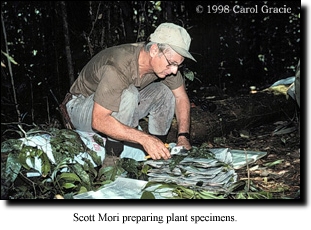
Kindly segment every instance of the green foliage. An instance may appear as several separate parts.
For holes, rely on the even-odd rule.
[[[35,168],[35,163],[36,159],[40,159],[41,161],[41,172],[43,177],[46,177],[50,171],[51,167],[49,160],[45,152],[44,152],[36,147],[28,146],[23,146],[23,147],[20,151],[18,158],[19,163],[26,169],[28,170],[32,168]],[[26,161],[29,159],[30,159],[30,164]]]
[[[189,157],[206,158],[210,158],[215,159],[215,154],[210,151],[208,147],[203,144],[199,147],[195,146],[190,150],[188,156],[189,154]]]
[[[60,130],[56,130],[54,131],[50,141],[52,148],[53,154],[56,161],[57,162],[61,162],[63,159],[68,157],[73,159],[76,156],[82,152],[86,152],[87,153],[91,156],[93,161],[98,165],[102,164],[101,163],[101,158],[97,155],[95,151],[91,150],[84,144],[79,135],[79,134],[72,130],[66,129],[62,129]]]
[[[12,139],[2,142],[1,147],[1,153],[8,155],[6,163],[2,165],[1,178],[5,178],[2,182],[2,191],[3,197],[8,197],[13,192],[10,188],[14,187],[15,198],[24,198],[29,196],[32,192],[34,197],[45,198],[46,194],[61,194],[66,197],[71,197],[76,194],[88,191],[92,191],[97,189],[105,184],[109,183],[125,171],[118,163],[114,166],[99,169],[102,163],[100,158],[95,151],[88,148],[83,142],[79,134],[72,130],[59,129],[54,129],[49,132],[52,153],[56,162],[51,162],[46,153],[45,153],[38,144],[36,147],[25,145],[25,140],[16,139]],[[31,172],[38,172],[39,170],[42,174],[38,177],[30,177],[26,180],[34,184],[32,191],[25,192],[22,185],[14,186],[21,177],[26,178],[25,174]],[[75,159],[79,154],[84,152],[89,155],[94,162],[96,166],[87,158],[82,158],[82,163],[77,162]],[[35,137],[40,131],[30,130],[27,134],[27,138]]]
[[[6,179],[5,180],[5,184],[9,186],[10,185],[15,181],[22,166],[19,161],[18,159],[18,155],[21,148],[22,142],[21,140],[15,139],[10,139],[1,143],[1,154],[8,154],[7,162],[4,166],[0,166],[6,169],[3,173],[1,169],[1,173],[3,176],[0,177]]]
[[[104,175],[105,180],[108,181],[113,181],[115,180],[117,176],[121,175],[124,171],[124,170],[120,165],[118,161],[117,164],[113,166],[109,166],[107,167],[101,168],[99,173],[100,175]]]
[[[147,174],[150,167],[150,166],[144,164],[144,162],[137,162],[136,160],[128,158],[124,158],[122,159],[121,160],[121,165],[123,169],[127,172],[127,177],[130,178],[136,179],[147,180]]]

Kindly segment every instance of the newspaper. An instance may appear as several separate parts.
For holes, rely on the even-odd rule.
[[[247,165],[255,162],[259,159],[267,155],[267,152],[258,151],[240,150],[230,150],[231,154],[232,154],[233,164],[234,169],[239,169]]]
[[[76,195],[75,194],[74,199],[140,199],[142,195],[143,191],[150,191],[150,192],[156,188],[157,187],[150,187],[149,189],[143,190],[143,189],[148,182],[146,181],[139,180],[128,178],[118,177],[115,181],[107,185],[103,188],[97,191],[92,191],[81,194]],[[164,196],[158,194],[160,193],[154,193],[155,199],[164,199],[168,197],[173,197],[172,193],[168,190],[164,193],[166,195]]]
[[[149,182],[145,181],[120,177],[118,177],[115,181],[105,186],[101,189],[97,191],[92,191],[81,194],[75,195],[73,199],[141,199],[143,191],[150,191],[154,195],[155,199],[169,199],[173,197],[172,191],[168,189],[165,191],[153,193],[156,187],[152,187],[144,189],[145,185]],[[266,152],[262,152],[241,150],[231,150],[227,148],[210,149],[216,154],[226,156],[226,160],[231,157],[227,157],[231,155],[232,159],[232,164],[234,169],[239,169],[249,164],[253,163],[267,154]]]

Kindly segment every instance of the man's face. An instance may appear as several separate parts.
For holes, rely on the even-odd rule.
[[[159,48],[157,51],[157,55],[154,56],[153,64],[153,68],[156,75],[161,78],[165,78],[167,75],[176,74],[179,68],[184,60],[184,57],[180,55],[173,50],[172,49],[168,49],[161,51]]]

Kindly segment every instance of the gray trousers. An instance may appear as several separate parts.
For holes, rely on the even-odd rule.
[[[167,86],[159,82],[152,83],[140,91],[133,85],[131,85],[122,92],[120,106],[118,112],[113,112],[112,116],[125,125],[135,128],[139,126],[139,120],[147,116],[148,116],[148,132],[155,135],[166,135],[170,129],[175,110],[175,98],[171,90]],[[68,113],[75,128],[78,130],[90,132],[94,132],[91,125],[92,117],[92,112],[94,103],[93,99],[95,94],[90,95],[92,96],[86,97],[82,95],[74,96],[66,105]]]

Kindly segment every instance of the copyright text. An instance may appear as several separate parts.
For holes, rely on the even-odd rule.
[[[291,13],[292,11],[291,7],[284,5],[281,7],[270,7],[267,5],[260,6],[256,5],[252,6],[247,6],[236,5],[232,6],[226,5],[209,5],[205,6],[201,5],[197,5],[196,8],[196,12],[198,13],[219,14],[224,14],[234,12],[232,13],[241,14],[250,14],[248,13],[254,14],[258,13],[271,14],[282,14]]]

